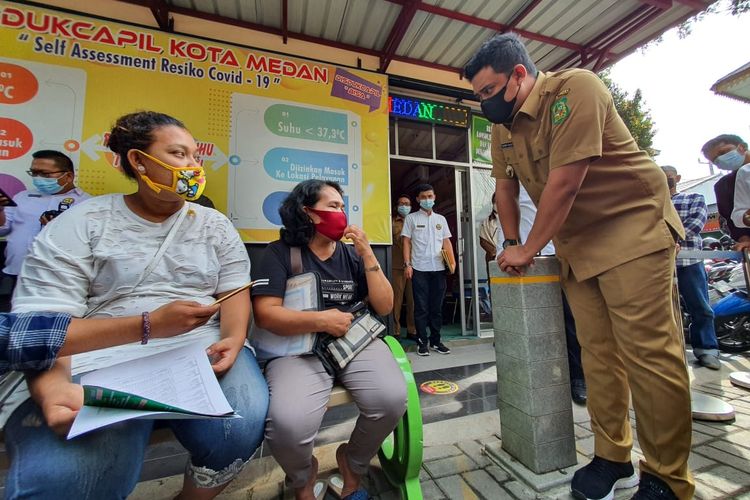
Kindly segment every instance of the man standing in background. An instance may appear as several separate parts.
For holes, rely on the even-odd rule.
[[[702,259],[676,259],[678,288],[691,319],[689,328],[693,353],[702,366],[718,371],[721,367],[714,325],[714,316],[708,298],[707,276]],[[704,197],[697,193],[677,193],[677,186],[681,177],[673,166],[661,166],[662,171],[666,174],[672,201],[685,229],[686,237],[678,242],[682,250],[702,250],[702,238],[700,234],[707,220],[707,210]]]
[[[441,354],[449,354],[451,350],[441,342],[440,332],[442,325],[442,309],[446,288],[446,270],[442,252],[446,253],[454,263],[453,250],[450,240],[451,234],[445,217],[432,211],[436,200],[433,187],[428,184],[422,184],[416,188],[420,210],[409,214],[405,220],[402,233],[405,277],[412,280],[415,305],[415,322],[418,338],[417,342],[418,348],[417,355],[428,356],[430,348]],[[430,331],[429,339],[427,333],[428,324]]]
[[[393,311],[394,327],[394,337],[400,337],[401,332],[400,317],[405,293],[407,310],[406,314],[407,328],[407,338],[416,339],[416,329],[414,319],[414,301],[411,280],[407,280],[404,274],[404,263],[403,244],[401,236],[406,216],[411,213],[411,203],[408,196],[403,194],[398,197],[395,214],[392,220],[392,284],[394,292],[394,307]]]
[[[73,162],[68,156],[58,151],[48,150],[40,150],[32,154],[33,160],[27,173],[31,176],[34,189],[21,191],[12,198],[17,207],[4,207],[0,203],[0,236],[7,236],[7,244],[5,254],[5,265],[2,271],[3,288],[11,290],[8,295],[0,298],[0,309],[7,311],[18,274],[34,239],[44,226],[70,207],[91,196],[75,186],[75,174]]]

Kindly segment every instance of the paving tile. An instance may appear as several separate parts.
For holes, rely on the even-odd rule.
[[[484,469],[484,470],[491,475],[496,482],[501,483],[507,481],[511,477],[509,473],[504,469],[496,465],[492,465]]]
[[[743,471],[750,470],[750,463],[746,460],[737,456],[718,449],[711,446],[704,445],[693,449],[693,452],[699,454],[723,464],[733,467]]]
[[[728,434],[736,430],[736,428],[732,428],[731,426],[724,423],[715,423],[699,422],[693,421],[693,430],[697,431],[714,436],[723,436]]]
[[[464,481],[462,477],[457,475],[440,478],[436,480],[436,483],[439,488],[448,499],[455,500],[479,500],[480,497],[477,496],[468,484]]]
[[[712,466],[716,465],[717,462],[701,455],[696,453],[691,453],[689,459],[688,463],[689,469],[693,472]]]
[[[574,424],[574,431],[576,439],[581,439],[593,436],[593,433],[589,430],[582,426],[578,424]]]
[[[518,481],[509,481],[511,482],[504,483],[503,487],[509,491],[513,496],[515,498],[524,500],[537,498],[537,495],[534,491]]]
[[[464,473],[479,468],[477,464],[467,456],[463,454],[455,457],[450,457],[425,463],[424,467],[434,479]]]
[[[694,430],[692,433],[692,446],[694,447],[697,445],[703,444],[708,441],[716,439],[716,437],[711,435],[698,432]]]
[[[423,453],[423,462],[426,462],[458,455],[462,453],[456,446],[452,445],[441,445],[437,446],[429,446],[424,448]]]
[[[734,441],[717,440],[709,444],[710,446],[718,449],[741,458],[748,462],[748,470],[750,470],[750,449],[745,448],[740,446],[737,446]]]
[[[432,480],[430,480],[421,484],[423,498],[430,500],[442,500],[447,498],[443,493],[438,487],[436,483]]]
[[[698,500],[713,500],[724,497],[726,495],[720,491],[710,487],[702,482],[703,481],[696,480],[695,489],[695,494],[694,498]]]
[[[503,498],[502,493],[505,493],[499,483],[495,481],[493,477],[482,469],[469,472],[462,475],[464,479],[475,491],[479,493],[480,497],[485,498],[489,500],[493,500],[497,498]],[[508,494],[506,498],[512,498]]]
[[[696,481],[707,485],[712,488],[719,490],[725,493],[730,494],[747,487],[750,486],[750,475],[735,469],[726,465],[719,465],[721,466],[695,474]]]
[[[458,448],[460,449],[482,468],[492,465],[492,463],[487,456],[483,445],[481,445],[476,441],[468,440],[457,443]]]
[[[594,444],[594,435],[583,439],[576,439],[576,450],[580,453],[589,457],[593,457],[595,449]]]

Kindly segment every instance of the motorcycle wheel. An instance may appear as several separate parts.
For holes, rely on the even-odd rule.
[[[750,350],[750,316],[746,315],[737,315],[718,318],[715,321],[715,330],[719,348],[722,352],[733,353],[738,353]]]

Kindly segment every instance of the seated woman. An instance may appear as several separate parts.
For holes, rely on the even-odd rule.
[[[379,315],[389,315],[393,306],[393,293],[390,284],[380,268],[364,232],[356,226],[347,226],[342,190],[337,183],[309,179],[297,185],[283,203],[279,211],[282,221],[281,240],[271,243],[265,251],[260,270],[254,274],[255,280],[267,278],[252,288],[253,308],[257,325],[278,335],[289,336],[313,332],[324,332],[337,337],[345,335],[354,316],[345,311],[352,305],[368,296],[371,308]],[[318,464],[313,455],[313,444],[324,414],[334,381],[314,354],[277,358],[268,362],[265,371],[271,397],[266,429],[266,439],[274,456],[286,473],[288,482],[299,500],[312,499]],[[392,432],[406,409],[406,387],[402,373],[384,342],[375,339],[343,369],[338,381],[351,393],[361,413],[348,443],[337,449],[337,460],[344,482],[342,497],[355,493],[360,489],[360,480],[384,439]],[[326,310],[320,312],[291,310],[282,306],[287,279],[293,274],[289,249],[294,246],[301,247],[303,270],[319,272]],[[344,235],[354,242],[353,248],[339,241]]]
[[[222,420],[164,420],[190,454],[180,498],[214,498],[241,470],[261,442],[268,403],[268,389],[252,352],[244,346],[250,313],[249,293],[245,291],[222,302],[220,315],[180,337],[149,339],[149,316],[143,312],[180,298],[206,304],[248,283],[250,264],[244,245],[229,220],[219,212],[184,201],[199,197],[205,185],[204,171],[195,160],[197,147],[194,139],[180,121],[161,113],[139,112],[118,118],[109,138],[108,147],[119,156],[121,171],[137,182],[137,192],[127,195],[115,194],[96,197],[62,214],[38,236],[23,266],[14,298],[14,313],[43,309],[68,313],[76,317],[117,317],[143,314],[143,341],[61,359],[52,368],[29,381],[32,398],[13,411],[4,429],[11,462],[6,488],[7,498],[126,498],[136,485],[154,420],[133,420],[113,425],[67,441],[56,435],[66,433],[83,400],[81,387],[69,381],[86,372],[196,342],[206,346],[225,396],[242,419]]]

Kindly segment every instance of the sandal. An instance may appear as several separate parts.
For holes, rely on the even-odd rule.
[[[328,487],[340,500],[370,500],[372,498],[364,488],[360,488],[348,495],[344,497],[341,496],[344,482],[342,476],[339,474],[334,474],[328,478]]]

